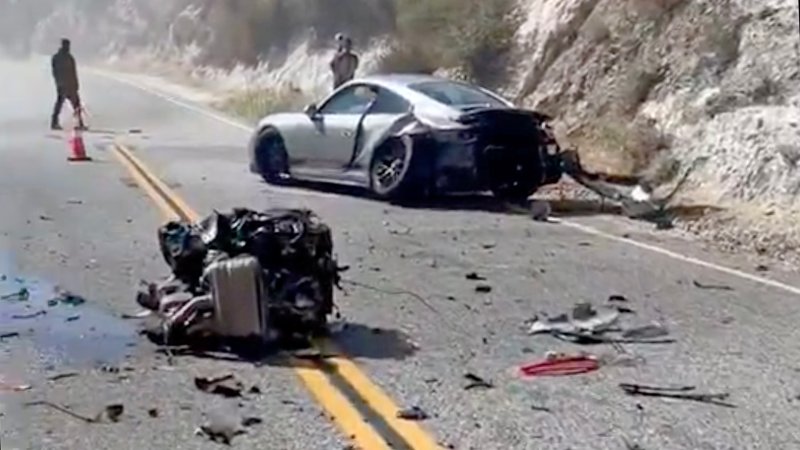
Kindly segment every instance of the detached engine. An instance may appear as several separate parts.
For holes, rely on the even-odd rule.
[[[169,222],[157,231],[162,256],[173,272],[171,276],[159,283],[150,283],[136,298],[140,305],[156,313],[162,324],[163,342],[171,344],[191,343],[195,339],[212,336],[230,345],[249,348],[284,338],[307,338],[325,329],[327,318],[334,308],[333,290],[338,284],[340,270],[333,256],[333,244],[330,230],[312,211],[293,209],[271,209],[260,212],[239,208],[227,214],[215,212],[197,224],[180,221]]]

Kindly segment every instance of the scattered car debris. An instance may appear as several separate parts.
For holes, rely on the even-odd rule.
[[[476,281],[484,281],[487,279],[486,278],[476,272],[471,272],[467,274],[466,273],[465,277],[467,280]]]
[[[755,267],[755,269],[756,271],[761,272],[766,272],[770,270],[770,267],[766,265],[762,264],[760,264]]]
[[[531,405],[531,410],[534,411],[544,412],[548,413],[552,413],[552,411],[550,408],[542,406],[535,405]]]
[[[68,291],[58,291],[56,298],[50,300],[48,303],[49,306],[54,306],[60,303],[70,306],[79,306],[87,302],[83,297],[82,297],[72,293]]]
[[[708,403],[728,407],[735,408],[735,405],[725,402],[730,396],[728,393],[710,394],[704,394],[694,393],[695,387],[691,386],[675,387],[667,387],[649,386],[627,383],[621,383],[620,386],[626,394],[634,396],[639,396],[660,397],[687,400]]]
[[[479,293],[490,293],[493,289],[491,285],[485,284],[479,284],[475,286],[475,291]]]
[[[32,389],[32,386],[27,384],[21,384],[11,383],[4,381],[0,376],[0,392],[6,391],[15,392],[23,392]]]
[[[152,418],[155,418],[159,417],[160,414],[158,409],[156,408],[150,408],[152,409],[148,409],[148,416]]]
[[[571,316],[563,314],[550,318],[546,317],[542,320],[538,318],[531,325],[528,332],[530,334],[561,332],[566,333],[577,333],[582,332],[597,333],[608,329],[615,325],[619,317],[620,313],[615,309],[609,308],[595,309],[591,304],[585,303],[578,303],[573,309]]]
[[[36,406],[45,406],[65,414],[89,424],[95,424],[103,422],[104,418],[112,422],[118,422],[124,411],[124,406],[121,404],[114,404],[108,405],[94,417],[89,417],[76,413],[65,407],[49,401],[34,401],[23,404],[27,407]]]
[[[623,302],[627,303],[629,301],[625,296],[617,294],[613,294],[609,296],[608,301],[611,302]]]
[[[251,427],[257,425],[259,425],[263,423],[263,419],[259,417],[250,416],[252,417],[247,417],[243,418],[241,422],[242,426],[247,427]]]
[[[16,337],[18,337],[20,336],[19,332],[6,332],[4,333],[0,333],[0,340]]]
[[[64,320],[67,322],[71,322],[79,320],[81,316],[79,315],[73,315],[68,317]]]
[[[726,285],[708,284],[702,283],[696,280],[693,280],[693,285],[700,289],[711,290],[734,291],[733,287]]]
[[[655,323],[625,330],[622,334],[623,338],[630,339],[655,339],[667,336],[669,335],[669,331],[662,325]]]
[[[421,421],[426,420],[430,417],[424,410],[417,406],[412,406],[412,407],[398,411],[396,417],[404,420],[417,421]]]
[[[212,378],[197,377],[194,379],[194,383],[197,389],[210,394],[220,395],[229,398],[241,397],[242,392],[244,388],[243,384],[237,380],[232,373],[218,377]]]
[[[173,221],[158,230],[160,248],[165,261],[172,270],[172,275],[159,283],[148,283],[147,288],[137,293],[137,303],[156,313],[163,324],[162,342],[171,345],[192,342],[194,337],[212,335],[224,341],[229,348],[248,350],[264,348],[264,343],[302,337],[306,339],[325,332],[327,317],[334,310],[333,289],[339,285],[341,269],[334,259],[331,231],[312,211],[299,209],[270,209],[259,212],[243,208],[236,208],[227,214],[215,212],[199,222]]]
[[[112,422],[118,422],[120,419],[124,411],[124,405],[120,404],[113,404],[106,406],[104,411],[107,418]]]
[[[490,382],[479,376],[472,373],[465,373],[464,378],[469,382],[464,386],[464,390],[481,389],[490,389],[494,388],[494,384]]]
[[[54,382],[57,381],[69,378],[71,378],[79,376],[79,373],[75,372],[67,372],[63,373],[57,374],[48,377],[48,381]]]
[[[29,290],[23,286],[16,292],[0,296],[0,300],[17,301],[27,301],[30,296]]]
[[[121,318],[126,320],[141,319],[146,318],[152,315],[152,311],[146,310],[133,314],[128,314],[124,313],[120,315]]]
[[[40,310],[38,311],[33,313],[27,314],[20,314],[12,315],[11,318],[14,319],[31,319],[39,317],[48,313],[44,310]]]
[[[563,355],[548,355],[544,361],[523,365],[520,369],[521,374],[526,377],[543,376],[561,376],[583,374],[598,370],[600,366],[597,358],[587,355],[579,355],[575,356]]]
[[[68,199],[66,204],[77,205],[83,204],[83,201],[79,199]]]

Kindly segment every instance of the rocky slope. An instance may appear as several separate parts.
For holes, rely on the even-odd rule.
[[[709,157],[680,195],[679,202],[723,206],[729,209],[687,225],[712,237],[750,245],[756,236],[774,236],[789,253],[800,238],[791,226],[800,216],[800,126],[800,21],[796,0],[340,0],[333,2],[322,0],[69,0],[33,2],[0,0],[0,16],[15,19],[4,27],[5,41],[21,36],[36,49],[49,50],[60,35],[71,36],[82,54],[105,58],[126,69],[162,73],[224,93],[244,90],[246,99],[268,91],[272,97],[249,110],[276,107],[325,92],[330,82],[327,67],[334,34],[343,30],[354,37],[363,60],[362,73],[378,70],[440,70],[473,78],[498,89],[521,104],[555,114],[562,140],[578,147],[587,164],[601,170],[645,173],[657,183],[668,182],[676,162],[685,165],[700,157]],[[293,95],[281,96],[288,86]],[[729,224],[747,224],[741,230]]]

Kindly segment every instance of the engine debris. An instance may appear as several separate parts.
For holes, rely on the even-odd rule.
[[[157,283],[145,283],[145,287],[137,293],[136,301],[142,307],[155,313],[161,321],[161,331],[150,336],[168,345],[194,345],[200,342],[219,342],[233,350],[262,352],[268,343],[309,338],[325,330],[328,317],[334,309],[333,291],[339,284],[340,269],[333,256],[333,244],[330,229],[309,209],[270,209],[259,212],[243,208],[236,208],[226,214],[215,212],[199,222],[173,221],[158,229],[158,240],[163,258],[172,270],[171,276]]]

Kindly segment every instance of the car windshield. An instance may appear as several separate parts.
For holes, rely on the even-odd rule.
[[[444,81],[431,81],[427,82],[417,83],[409,85],[410,88],[438,102],[464,110],[475,108],[488,107],[503,107],[508,106],[494,97],[476,88],[460,83]]]

